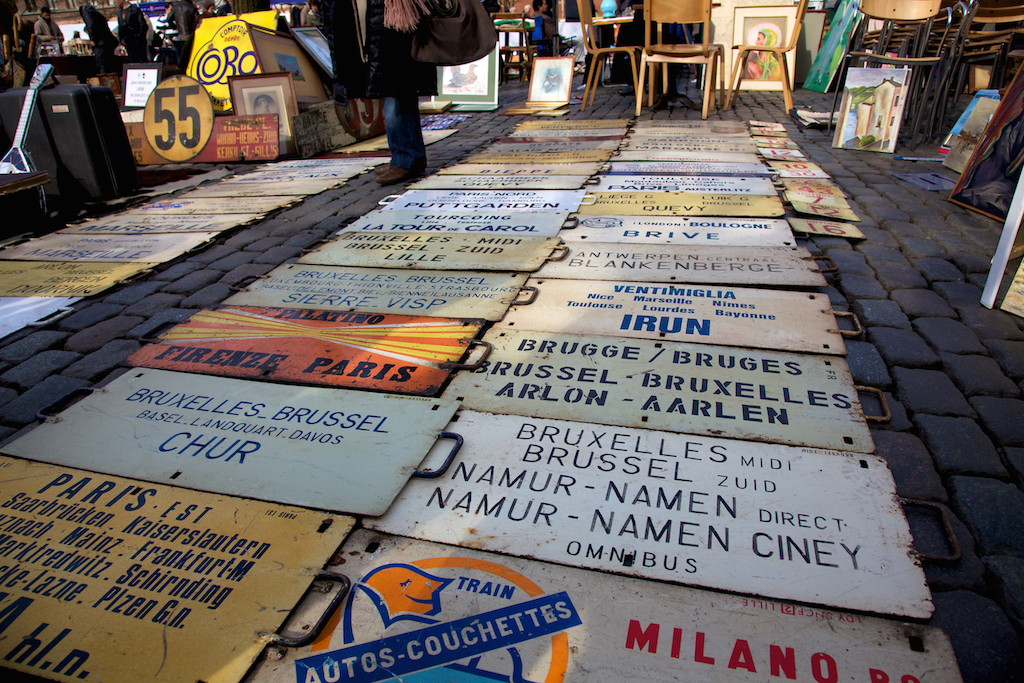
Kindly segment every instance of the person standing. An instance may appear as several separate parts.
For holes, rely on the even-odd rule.
[[[115,52],[118,42],[111,31],[106,18],[92,5],[87,4],[81,6],[79,10],[84,22],[86,31],[92,41],[95,60],[99,74],[113,73],[115,69]]]
[[[61,30],[59,26],[52,18],[50,7],[43,6],[40,10],[40,17],[35,23],[33,27],[33,32],[36,38],[37,51],[40,52],[39,48],[46,44],[50,45],[57,55],[63,54],[63,48],[64,38]]]
[[[197,21],[197,12],[195,4],[190,0],[178,0],[175,2],[168,4],[166,18],[168,27],[172,28],[176,31],[176,35],[171,41],[177,55],[178,65],[182,72],[186,72],[188,67]]]
[[[420,13],[413,0],[369,0],[365,2],[352,0],[335,0],[330,12],[332,28],[334,70],[347,97],[382,97],[386,133],[391,154],[390,164],[379,172],[376,181],[383,185],[399,183],[422,175],[426,167],[426,153],[420,124],[418,96],[436,94],[436,65],[414,61],[410,54],[412,38]],[[335,87],[335,101],[339,102],[339,91]]]
[[[140,63],[148,61],[147,36],[149,25],[141,10],[135,5],[126,0],[115,0],[114,4],[117,9],[118,33],[118,39],[125,48],[129,63]]]

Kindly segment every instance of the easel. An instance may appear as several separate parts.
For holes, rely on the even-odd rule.
[[[981,304],[991,309],[994,305],[1005,270],[1010,259],[1020,255],[1024,248],[1024,244],[1018,246],[1017,241],[1019,228],[1024,215],[1024,172],[1019,177],[995,254],[993,258],[981,299]]]

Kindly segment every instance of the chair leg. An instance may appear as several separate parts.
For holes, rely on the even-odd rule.
[[[715,88],[714,71],[714,57],[712,57],[709,64],[704,64],[704,87],[702,113],[702,120],[706,120],[708,115],[710,100]]]
[[[730,88],[726,105],[726,108],[732,108],[735,104],[739,90],[745,75],[745,71],[739,67],[745,63],[749,50],[741,50],[734,60],[733,67],[733,71],[730,80]]]
[[[721,101],[721,106],[718,107],[716,103],[716,108],[719,108],[724,111],[726,108],[726,98],[727,92],[725,86],[725,74],[724,51],[719,53],[718,66],[719,83],[716,101]]]
[[[793,107],[792,87],[790,81],[786,52],[780,54],[780,60],[782,68],[782,85],[783,89],[784,105],[786,109],[786,115],[788,116]]]
[[[635,91],[636,99],[635,116],[639,116],[641,112],[642,102],[644,94],[644,90],[645,82],[644,78],[647,70],[647,59],[645,53],[641,58],[639,69],[637,84]]]
[[[589,70],[587,74],[585,88],[581,104],[581,111],[585,110],[587,106],[589,96],[592,102],[596,89],[596,81],[595,76],[602,65],[600,55],[592,57]]]

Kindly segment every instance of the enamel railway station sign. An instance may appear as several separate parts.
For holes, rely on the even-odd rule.
[[[845,222],[795,217],[788,217],[787,219],[793,231],[802,234],[816,234],[843,237],[862,240],[867,238],[857,227],[849,223]]]
[[[536,273],[537,277],[586,280],[617,280],[625,282],[674,282],[819,287],[827,284],[809,251],[801,247],[730,247],[726,249],[714,246],[616,244],[577,242],[566,242],[569,253],[564,259],[548,262]]]
[[[588,177],[597,173],[603,164],[599,162],[588,162],[584,163],[562,163],[516,164],[480,163],[460,163],[447,166],[438,170],[435,175],[503,176],[583,176]]]
[[[512,142],[503,142],[493,143],[480,150],[480,154],[499,154],[512,153],[516,154],[537,153],[541,154],[554,153],[586,152],[599,150],[604,151],[612,151],[618,149],[622,143],[622,138],[613,138],[597,140],[585,139],[567,139],[551,142],[534,142],[529,138],[519,138]]]
[[[829,179],[813,178],[782,178],[781,182],[785,190],[789,191],[807,193],[811,195],[821,195],[845,197],[846,196],[839,186]]]
[[[854,212],[845,198],[841,196],[803,193],[804,192],[785,191],[785,198],[797,213],[822,217],[828,219],[837,219],[855,222],[860,221],[860,217]]]
[[[537,296],[530,304],[511,308],[496,327],[508,329],[603,335],[724,345],[839,355],[846,354],[845,345],[825,294],[746,288],[704,287],[693,285],[632,284],[619,281],[548,280],[533,278],[526,284],[537,289]]]
[[[222,496],[14,459],[0,457],[0,494],[5,502],[0,552],[4,559],[4,588],[0,595],[0,610],[4,615],[4,667],[45,678],[120,683],[202,681],[226,683],[240,680],[271,640],[260,633],[275,633],[315,579],[310,569],[323,567],[355,524],[352,518],[298,508]]]
[[[548,165],[552,164],[603,163],[607,162],[614,152],[609,150],[589,150],[585,151],[549,152],[507,152],[503,153],[489,152],[476,152],[465,157],[462,161],[469,164],[533,164]]]
[[[806,161],[782,160],[770,160],[768,163],[770,167],[778,173],[781,178],[821,178],[825,179],[831,177],[816,164]]]
[[[225,305],[296,308],[395,314],[450,318],[498,320],[517,297],[527,277],[526,273],[490,273],[471,271],[444,271],[379,269],[287,264],[280,266],[256,281],[245,290],[226,299]]]
[[[483,336],[494,348],[481,369],[456,374],[442,396],[463,402],[465,408],[500,414],[514,414],[707,435],[870,453],[874,449],[848,366],[838,357],[676,342],[494,329]]]
[[[525,121],[518,124],[514,130],[521,131],[581,129],[588,130],[625,129],[630,124],[630,119],[588,119],[586,120],[569,120],[559,121],[555,120]]]
[[[355,514],[376,515],[383,513],[432,447],[457,407],[455,402],[342,389],[274,384],[153,369],[133,369],[3,447],[5,454],[96,471],[218,493]],[[273,364],[273,358],[259,359],[253,354],[252,361]]]
[[[606,173],[613,175],[626,175],[647,174],[666,175],[670,174],[685,175],[742,176],[748,177],[771,176],[776,174],[761,162],[745,163],[721,163],[709,161],[616,161],[608,163]]]
[[[632,137],[622,147],[623,151],[644,152],[700,152],[704,153],[718,151],[725,153],[754,153],[757,149],[753,142],[748,139],[738,138],[729,139],[725,138],[716,139],[704,138],[691,139],[687,136],[686,138],[661,137]]]
[[[587,181],[589,176],[525,174],[513,175],[469,175],[435,174],[409,185],[410,190],[466,189],[477,190],[522,190],[545,189],[551,190],[566,189],[580,189]]]
[[[519,128],[508,134],[508,137],[517,138],[534,138],[538,137],[549,138],[573,138],[597,136],[608,136],[625,137],[628,132],[627,128],[606,128],[602,127],[593,129],[589,128],[573,128],[557,129],[553,128],[539,129],[527,129]]]
[[[157,215],[225,214],[258,213],[267,213],[299,201],[302,197],[294,196],[232,197],[192,197],[190,192],[174,198],[153,202],[137,207],[136,211]]]
[[[671,130],[679,134],[684,135],[692,133],[697,134],[736,134],[743,135],[748,133],[748,127],[741,122],[735,121],[680,120],[676,119],[652,119],[648,120],[638,120],[634,122],[634,131],[639,132],[650,130]]]
[[[778,192],[771,180],[765,177],[714,176],[702,175],[615,175],[599,175],[587,189],[593,192],[680,192],[777,196]]]
[[[301,197],[319,193],[342,185],[348,179],[340,177],[308,178],[281,180],[268,180],[264,182],[256,182],[252,181],[238,182],[221,181],[204,185],[189,192],[189,197],[256,197],[289,195]]]
[[[155,215],[151,213],[142,213],[133,210],[69,225],[56,234],[133,234],[198,232],[215,233],[236,228],[262,218],[263,214],[256,213],[238,214]]]
[[[428,234],[439,233],[461,233],[497,236],[520,236],[549,237],[557,235],[566,223],[569,215],[568,211],[538,213],[534,212],[506,211],[491,212],[487,211],[451,213],[447,212],[398,211],[377,209],[368,213],[342,229],[336,234],[342,234],[355,232]]]
[[[693,216],[698,215],[764,217],[781,217],[786,213],[778,196],[759,196],[689,192],[595,192],[586,194],[577,211],[581,215],[632,215]]]
[[[429,396],[435,395],[463,358],[483,324],[479,321],[283,308],[231,307],[202,311],[160,335],[159,343],[143,346],[125,361],[131,365],[205,374]]]
[[[123,282],[133,276],[155,267],[157,263],[130,262],[126,263],[47,261],[0,261],[0,297],[83,297],[92,295]]]
[[[623,149],[618,151],[612,159],[616,162],[637,162],[641,161],[678,162],[702,162],[752,164],[759,163],[759,158],[754,152],[732,152],[709,150],[705,151],[695,150],[651,150]]]
[[[586,192],[582,190],[510,190],[506,191],[494,190],[483,191],[461,190],[408,190],[402,194],[390,196],[379,202],[387,210],[441,213],[452,212],[571,212],[577,209]]]
[[[463,411],[449,428],[465,439],[458,457],[442,478],[410,483],[383,518],[367,522],[371,528],[396,534],[571,565],[691,585],[849,609],[927,619],[933,612],[930,595],[887,464],[879,457],[600,425]]]
[[[720,681],[731,683],[772,678],[810,683],[824,681],[867,681],[959,683],[959,671],[949,638],[938,628],[839,611],[664,584],[376,533],[357,529],[340,549],[354,584],[337,620],[311,646],[288,650],[282,658],[264,657],[249,680],[253,683],[327,683],[331,681],[432,680],[457,681]]]
[[[671,244],[682,244],[728,246],[795,246],[795,240],[786,219],[763,218],[624,216],[589,216],[580,216],[577,227],[560,231],[559,236],[567,241],[579,241],[613,243]]]
[[[32,239],[0,251],[0,259],[10,259],[30,261],[94,262],[135,262],[158,263],[170,260],[196,249],[208,243],[215,237],[216,233],[186,233],[188,234],[114,235],[52,234]]]
[[[362,158],[293,160],[262,165],[248,172],[230,177],[229,182],[243,182],[252,181],[261,182],[275,178],[283,180],[302,178],[343,177],[354,177],[373,167],[387,162],[387,157],[366,157]]]
[[[796,149],[765,147],[757,147],[758,153],[766,159],[777,160],[802,160],[806,158],[803,153]]]
[[[469,270],[534,272],[553,256],[562,241],[557,237],[506,236],[485,234],[408,234],[357,232],[346,232],[338,235],[331,241],[300,258],[297,263],[340,266],[394,268],[421,268],[433,270]]]
[[[6,336],[27,326],[39,323],[52,322],[56,316],[71,312],[73,305],[79,301],[80,297],[0,297],[0,337]]]

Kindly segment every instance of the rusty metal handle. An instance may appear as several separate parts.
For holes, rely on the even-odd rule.
[[[561,226],[561,229],[572,229],[577,228],[579,224],[579,220],[578,216],[568,216]]]
[[[332,599],[317,621],[308,632],[296,637],[289,637],[285,635],[263,631],[257,632],[258,637],[269,640],[272,644],[290,648],[302,647],[309,644],[318,637],[333,615],[340,606],[342,601],[347,595],[351,586],[351,582],[346,575],[319,570],[314,579],[335,582],[342,587]],[[309,594],[308,588],[305,595]]]
[[[856,337],[863,334],[863,328],[857,315],[851,312],[837,311],[833,311],[833,315],[837,318],[842,318],[851,320],[855,329],[849,330],[839,329],[838,331],[841,336],[846,337]]]
[[[398,199],[400,195],[390,195],[386,196],[378,201],[378,206],[385,206],[393,202]]]
[[[301,250],[300,254],[304,256],[312,252],[317,250],[333,239],[335,235],[329,235],[320,238],[311,244]]]
[[[855,386],[855,390],[859,393],[866,393],[876,395],[882,410],[882,415],[869,415],[865,414],[865,420],[869,422],[875,422],[883,424],[892,420],[892,414],[884,394],[881,390],[873,387],[861,386]]]
[[[590,176],[592,177],[587,178],[583,185],[596,185],[600,183],[600,178],[594,176]]]
[[[518,295],[528,291],[531,295],[526,299],[521,301],[517,299],[511,302],[509,306],[515,306],[528,305],[534,302],[539,294],[539,290],[535,287],[531,286],[525,286],[520,289],[520,291]]]
[[[594,205],[597,199],[595,195],[591,193],[586,193],[580,202],[578,206],[587,206]]]
[[[442,431],[439,438],[443,438],[451,439],[455,442],[451,450],[439,469],[431,470],[418,470],[414,471],[412,476],[423,478],[437,478],[444,474],[450,466],[462,446],[464,442],[464,438],[459,433]]]
[[[819,272],[823,274],[826,273],[834,273],[840,271],[836,262],[830,257],[826,255],[822,256],[813,257],[816,263],[820,261],[830,265],[823,267],[819,264]]]
[[[570,252],[569,246],[564,243],[561,243],[554,248],[549,256],[545,260],[549,262],[556,262],[565,260],[568,256]]]
[[[484,349],[479,359],[470,363],[445,363],[441,364],[445,369],[460,370],[476,370],[483,366],[484,362],[488,359],[493,349],[493,345],[489,342],[481,340],[471,340],[469,343],[469,348],[480,347]]]
[[[50,313],[39,320],[26,324],[25,327],[42,327],[56,322],[66,317],[74,312],[74,308],[69,306],[70,307],[62,307]]]
[[[945,506],[929,501],[917,499],[901,498],[900,501],[903,506],[916,506],[937,511],[951,552],[947,555],[939,555],[927,553],[916,552],[921,559],[939,562],[954,562],[959,560],[962,554],[960,544],[953,528],[950,513]]]
[[[48,421],[55,422],[59,420],[49,413],[55,411],[59,408],[62,409],[69,406],[71,401],[76,398],[91,395],[96,389],[92,387],[80,387],[73,390],[37,411],[36,418],[41,421]]]
[[[140,280],[156,271],[152,268],[147,268],[136,273],[119,281],[117,284],[123,285],[132,283]]]
[[[2,240],[0,240],[0,248],[5,248],[26,242],[32,237],[32,233],[28,232],[24,232]]]
[[[230,291],[240,292],[259,279],[260,276],[251,275],[245,277],[235,284],[227,286]]]

